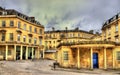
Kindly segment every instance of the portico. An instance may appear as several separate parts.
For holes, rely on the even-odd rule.
[[[89,69],[93,69],[97,68],[102,69],[111,69],[115,68],[115,48],[114,50],[115,45],[113,44],[93,44],[95,43],[91,44],[77,45],[65,46],[61,46],[59,51],[58,49],[58,53],[60,53],[61,53],[61,59],[59,54],[57,55],[59,55],[58,60],[59,63],[60,61],[60,65],[64,67],[71,67],[80,69],[82,68]],[[65,56],[64,52],[67,52],[68,54],[68,56],[67,56],[67,53]],[[64,60],[64,58],[65,58],[68,57],[68,58],[68,60]]]
[[[40,58],[40,54],[41,48],[38,46],[33,46],[25,45],[21,45],[17,44],[11,45],[10,44],[6,45],[2,44],[4,45],[0,45],[0,54],[1,52],[0,56],[0,60],[22,60],[35,59],[39,59]]]

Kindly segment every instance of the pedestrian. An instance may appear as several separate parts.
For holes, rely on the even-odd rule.
[[[54,61],[53,66],[54,71],[56,68],[56,63]]]

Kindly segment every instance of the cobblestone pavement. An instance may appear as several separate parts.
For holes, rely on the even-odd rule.
[[[120,71],[116,71],[110,70],[111,71],[96,70],[91,71],[89,70],[82,70],[68,69],[58,68],[55,70],[51,70],[50,64],[51,66],[53,62],[52,60],[33,60],[35,61],[29,60],[24,60],[20,61],[20,60],[18,61],[0,61],[0,75],[69,75],[67,74],[72,75],[120,75]]]

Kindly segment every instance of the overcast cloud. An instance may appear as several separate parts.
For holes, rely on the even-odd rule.
[[[120,0],[0,0],[1,1],[0,4],[1,6],[10,9],[15,9],[21,12],[30,16],[34,16],[42,25],[44,25],[46,30],[51,30],[51,27],[55,27],[56,31],[58,29],[65,29],[65,27],[68,27],[69,29],[73,29],[77,27],[82,30],[86,30],[88,31],[93,29],[93,30],[97,31],[101,29],[103,22],[120,12]]]

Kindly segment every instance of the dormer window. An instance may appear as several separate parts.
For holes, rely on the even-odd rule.
[[[118,32],[118,24],[116,24],[115,27],[115,32]]]
[[[7,12],[5,11],[2,12],[3,15],[7,15]]]

